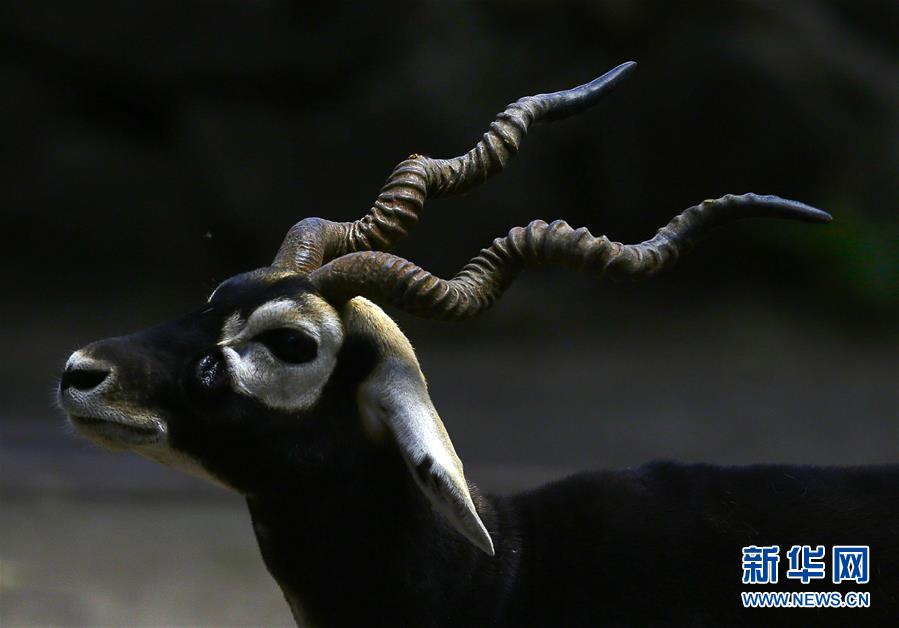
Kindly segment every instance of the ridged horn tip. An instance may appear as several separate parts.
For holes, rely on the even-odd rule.
[[[534,98],[545,100],[553,104],[547,112],[544,121],[556,121],[578,113],[592,106],[629,74],[638,65],[633,61],[627,61],[599,77],[585,84],[567,90],[535,96]]]
[[[744,194],[747,201],[755,205],[767,207],[775,211],[774,215],[777,217],[813,223],[829,223],[833,220],[829,213],[817,208],[798,201],[783,198],[773,195],[764,195]]]

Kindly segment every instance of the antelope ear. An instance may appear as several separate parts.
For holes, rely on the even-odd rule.
[[[424,378],[412,353],[411,358],[401,355],[385,356],[359,389],[359,405],[365,421],[375,428],[379,425],[387,428],[401,451],[417,484],[433,505],[458,531],[477,547],[489,555],[494,555],[493,543],[474,506],[463,471],[463,466],[429,396]]]

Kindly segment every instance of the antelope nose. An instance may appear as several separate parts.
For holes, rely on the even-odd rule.
[[[112,372],[110,368],[99,362],[76,354],[67,365],[60,381],[60,391],[74,389],[83,392],[88,392],[95,389],[108,379]]]

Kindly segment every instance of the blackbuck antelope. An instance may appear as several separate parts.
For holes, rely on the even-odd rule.
[[[862,621],[897,614],[899,582],[899,473],[895,467],[841,469],[769,466],[735,468],[655,463],[638,469],[581,474],[523,494],[486,496],[465,478],[461,462],[433,403],[411,344],[379,304],[435,319],[466,319],[487,310],[524,268],[549,263],[617,278],[646,278],[672,264],[694,239],[712,227],[740,218],[769,217],[824,223],[829,214],[795,201],[751,194],[707,200],[684,211],[644,243],[625,245],[558,221],[517,227],[485,248],[451,279],[442,279],[389,251],[418,221],[425,199],[469,191],[506,167],[531,125],[563,119],[595,104],[635,66],[627,62],[588,84],[570,90],[522,98],[500,113],[480,142],[463,156],[445,160],[414,154],[396,166],[367,215],[351,223],[308,217],[291,228],[271,265],[229,278],[194,313],[134,334],[93,342],[67,359],[58,399],[80,433],[108,449],[134,451],[165,464],[201,475],[245,495],[265,564],[279,584],[298,623],[319,626],[565,626]],[[741,605],[741,550],[745,545],[865,544],[871,547],[870,610],[748,611]]]

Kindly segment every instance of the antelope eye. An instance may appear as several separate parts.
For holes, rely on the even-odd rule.
[[[317,357],[318,345],[316,340],[302,331],[290,328],[274,328],[261,333],[254,337],[253,340],[263,345],[278,359],[287,363],[297,364],[312,361]]]

